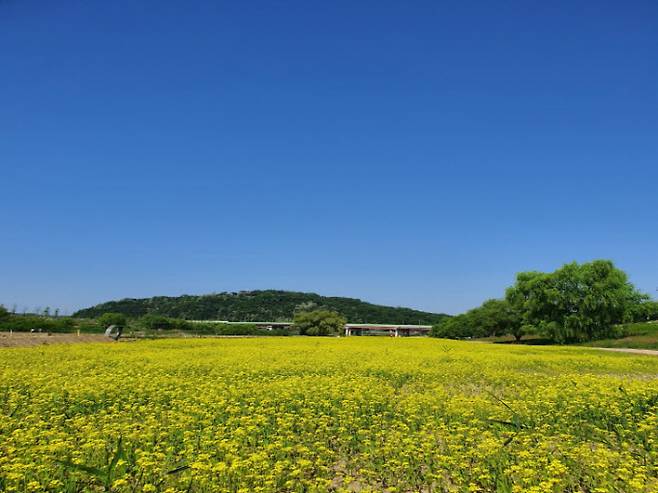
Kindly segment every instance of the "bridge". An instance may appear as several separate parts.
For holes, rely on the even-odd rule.
[[[349,323],[345,325],[345,336],[380,335],[388,335],[394,337],[411,336],[428,335],[433,327],[429,325],[418,325],[396,324],[351,324]]]

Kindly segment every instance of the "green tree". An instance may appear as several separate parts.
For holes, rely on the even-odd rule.
[[[493,337],[511,333],[518,341],[526,332],[521,315],[506,299],[491,299],[486,301],[479,307],[470,310],[463,314],[448,318],[433,326],[431,335],[435,337],[450,338],[470,338]]]
[[[8,310],[2,305],[0,305],[0,320],[8,319],[10,316],[10,314]]]
[[[338,313],[326,310],[317,310],[315,311],[295,313],[294,322],[294,328],[298,330],[301,335],[318,336],[338,335],[342,333],[346,324],[346,320]]]
[[[172,329],[184,330],[190,328],[188,322],[182,319],[170,318],[165,316],[153,314],[147,314],[139,319],[139,325],[147,329],[158,330],[174,330]]]
[[[294,308],[293,316],[298,313],[303,312],[308,312],[317,310],[321,309],[318,307],[317,303],[313,301],[307,301],[301,303]]]
[[[478,337],[472,321],[472,317],[467,313],[444,319],[444,320],[433,326],[430,335],[433,337],[453,339],[457,339],[473,337]]]
[[[103,327],[108,327],[112,325],[123,328],[127,325],[127,318],[124,314],[108,312],[101,315],[97,320],[99,324]]]
[[[582,341],[613,336],[615,324],[631,320],[635,309],[647,297],[636,290],[623,271],[615,267],[611,261],[597,260],[592,262],[581,264],[575,262],[568,264],[552,273],[526,272],[518,274],[516,284],[507,290],[506,298],[513,310],[520,314],[523,326],[534,326],[544,335],[558,342]]]
[[[633,312],[633,320],[637,322],[642,322],[658,320],[658,301],[647,300],[637,305]]]
[[[488,337],[509,334],[514,336],[517,341],[520,340],[525,331],[521,314],[507,299],[491,299],[484,302],[482,306],[477,311],[481,331]]]

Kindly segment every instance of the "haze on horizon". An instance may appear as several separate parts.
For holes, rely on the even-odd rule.
[[[357,2],[310,3],[136,2],[0,2],[0,171],[2,176],[0,246],[0,303],[30,308],[50,306],[70,311],[112,299],[262,289],[282,289],[359,298],[368,302],[455,314],[502,294],[520,270],[553,270],[566,262],[612,259],[639,289],[655,296],[658,283],[658,64],[658,3],[646,0],[627,5],[609,1],[536,3]]]

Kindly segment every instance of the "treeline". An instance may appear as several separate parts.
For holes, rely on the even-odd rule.
[[[658,320],[658,302],[651,301],[647,295],[640,292],[628,281],[627,275],[610,261],[599,260],[587,263],[570,263],[551,273],[535,272],[523,272],[518,274],[514,285],[507,289],[504,298],[488,300],[480,306],[460,315],[446,319],[433,327],[432,335],[436,337],[453,338],[479,338],[512,335],[519,341],[524,335],[538,335],[558,343],[577,342],[624,336],[622,323]]]
[[[264,329],[250,323],[232,324],[217,322],[195,322],[152,314],[148,314],[139,318],[130,318],[120,313],[105,313],[94,319],[85,319],[66,317],[56,317],[41,315],[19,315],[10,313],[0,304],[0,331],[58,333],[71,333],[79,331],[85,333],[102,333],[111,325],[126,329],[126,333],[138,334],[142,335],[154,332],[169,331],[179,331],[197,335],[270,335],[285,336],[297,332],[290,329]]]
[[[237,323],[188,321],[159,315],[148,314],[138,319],[129,320],[125,315],[118,313],[105,313],[96,320],[99,325],[105,327],[115,326],[144,332],[157,331],[176,331],[189,332],[199,335],[258,335],[281,336],[295,335],[324,336],[339,335],[343,333],[346,320],[337,313],[323,310],[316,310],[305,312],[299,312],[295,314],[293,326],[283,328],[264,328],[252,323]]]
[[[69,333],[79,330],[82,332],[94,332],[102,329],[95,321],[80,320],[69,317],[57,317],[45,315],[26,315],[10,313],[4,307],[0,306],[0,331],[31,332],[62,333]]]
[[[126,325],[130,325],[133,329],[149,331],[169,331],[173,330],[180,331],[189,332],[200,335],[268,335],[283,336],[290,335],[290,330],[286,329],[274,329],[270,330],[258,327],[254,324],[245,323],[237,324],[231,324],[219,322],[191,322],[186,320],[168,317],[152,314],[147,314],[140,318],[130,321],[126,320]],[[113,320],[108,317],[115,317],[113,321],[117,323],[116,316],[124,316],[120,314],[106,314],[99,318],[99,323],[105,327]]]
[[[104,303],[76,312],[73,317],[94,318],[108,312],[121,313],[131,318],[138,318],[148,314],[153,314],[183,320],[219,320],[251,322],[256,321],[291,321],[296,313],[317,310],[326,310],[338,313],[352,323],[374,323],[419,324],[434,325],[449,315],[430,313],[407,308],[393,307],[372,304],[356,299],[340,297],[325,297],[318,294],[271,290],[213,294],[197,296],[159,297],[140,299],[126,299]]]
[[[55,319],[42,316],[11,316],[0,321],[0,331],[7,331],[26,332],[35,331],[57,333],[67,333],[75,330],[76,325],[74,320],[68,317]]]

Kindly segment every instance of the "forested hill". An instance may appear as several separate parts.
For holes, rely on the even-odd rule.
[[[288,321],[292,319],[295,312],[322,308],[340,312],[350,323],[361,323],[435,324],[447,316],[407,308],[383,306],[365,302],[358,299],[338,297],[327,297],[312,293],[266,290],[231,293],[222,293],[196,296],[186,295],[175,297],[157,297],[141,299],[126,299],[104,303],[78,311],[73,315],[77,317],[93,318],[107,312],[116,312],[123,313],[131,317],[139,317],[149,313],[184,319],[197,320],[262,321]]]

